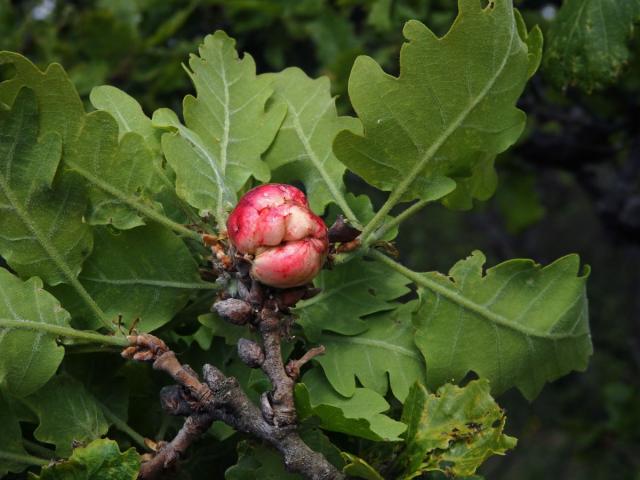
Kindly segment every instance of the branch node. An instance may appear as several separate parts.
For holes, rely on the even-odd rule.
[[[292,360],[287,364],[286,369],[287,375],[296,381],[300,376],[300,372],[302,367],[311,360],[315,357],[324,354],[326,350],[324,346],[320,345],[309,350],[300,358],[296,360]]]

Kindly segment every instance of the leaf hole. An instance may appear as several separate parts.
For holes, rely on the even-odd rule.
[[[16,76],[17,72],[15,65],[12,63],[0,63],[0,82],[8,81],[12,79]]]
[[[495,0],[481,0],[481,5],[482,9],[493,9],[495,6]]]

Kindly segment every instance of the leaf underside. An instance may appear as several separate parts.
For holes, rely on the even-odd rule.
[[[260,157],[272,142],[284,117],[286,108],[283,104],[267,106],[267,101],[272,95],[271,81],[265,77],[256,77],[255,63],[250,55],[246,54],[240,59],[235,49],[235,42],[223,32],[219,31],[206,37],[199,51],[199,56],[191,55],[188,72],[197,91],[197,97],[185,96],[183,107],[185,121],[183,126],[175,114],[166,108],[155,112],[153,118],[154,125],[172,130],[162,136],[162,146],[168,161],[176,174],[176,187],[178,194],[193,206],[204,211],[223,211],[235,205],[236,194],[252,176],[263,183],[270,179],[270,168]]]
[[[457,181],[458,191],[447,199],[447,204],[454,207],[469,207],[472,198],[486,199],[494,192],[496,186],[493,158],[516,141],[524,128],[525,116],[515,105],[528,79],[538,65],[541,51],[540,32],[536,28],[528,35],[520,18],[514,14],[512,2],[507,0],[494,0],[484,10],[477,0],[459,0],[459,15],[448,33],[439,39],[427,27],[415,20],[407,22],[403,32],[408,41],[400,52],[400,77],[389,76],[371,57],[359,57],[354,64],[349,83],[349,95],[353,106],[364,125],[364,137],[347,131],[340,133],[334,142],[334,150],[338,158],[352,171],[377,188],[387,191],[399,189],[404,201],[420,198],[433,200],[452,191]]]
[[[588,319],[588,307],[585,288],[589,270],[582,276],[578,276],[579,258],[575,255],[569,255],[543,268],[529,260],[511,260],[489,269],[483,274],[484,255],[475,251],[472,256],[457,263],[451,270],[448,277],[438,273],[427,273],[423,275],[435,288],[419,288],[420,304],[414,316],[414,324],[417,330],[415,340],[427,363],[427,382],[430,388],[435,388],[449,381],[461,381],[470,370],[490,380],[493,392],[498,394],[515,385],[527,399],[533,399],[547,381],[551,381],[574,370],[585,370],[592,349]]]
[[[11,110],[0,112],[0,214],[0,252],[10,266],[24,278],[37,275],[50,285],[73,282],[92,246],[91,229],[82,221],[86,205],[83,188],[69,176],[54,180],[62,152],[60,138],[55,132],[39,137],[38,128],[39,120],[37,103],[33,90],[24,88],[17,96]]]
[[[395,397],[401,401],[405,398],[412,384],[425,378],[424,363],[413,341],[414,334],[410,316],[413,303],[398,306],[394,311],[380,313],[368,318],[369,329],[363,333],[351,336],[341,335],[326,332],[319,336],[318,342],[326,347],[326,353],[317,358],[333,388],[344,397],[352,397],[356,391],[356,377],[362,385],[384,396],[390,387]]]
[[[336,197],[345,196],[343,180],[345,166],[337,160],[332,150],[332,143],[338,132],[348,130],[354,133],[361,133],[361,126],[358,119],[345,116],[338,116],[335,105],[335,98],[331,96],[329,79],[325,77],[311,79],[299,68],[288,68],[279,73],[262,75],[273,82],[274,100],[284,103],[287,107],[287,113],[272,145],[264,156],[265,160],[274,171],[274,180],[280,182],[302,181],[312,209],[318,213],[323,212],[328,204],[336,201]]]
[[[317,339],[323,329],[344,335],[355,335],[363,332],[370,328],[365,316],[381,311],[393,309],[397,305],[391,302],[409,292],[407,285],[409,280],[380,263],[357,259],[321,272],[314,282],[315,286],[321,289],[321,292],[310,300],[299,302],[294,310],[298,317],[297,322],[302,325],[307,337],[313,340]]]

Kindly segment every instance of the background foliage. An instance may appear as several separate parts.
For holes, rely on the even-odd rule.
[[[640,425],[640,301],[640,145],[638,117],[640,82],[639,43],[632,33],[640,8],[638,0],[566,0],[562,7],[558,1],[516,1],[529,25],[538,23],[546,35],[543,65],[519,101],[529,117],[525,133],[517,147],[497,160],[501,181],[495,197],[463,215],[435,205],[423,211],[419,218],[402,226],[399,247],[404,263],[417,270],[446,270],[477,247],[487,254],[489,266],[513,257],[534,258],[545,265],[573,250],[594,270],[589,285],[594,354],[586,374],[572,375],[547,387],[532,406],[512,390],[499,400],[509,413],[507,433],[520,439],[517,454],[491,459],[482,472],[488,478],[538,478],[544,474],[567,478],[637,478],[640,472],[638,452]],[[338,100],[338,113],[350,114],[346,94],[347,77],[356,55],[366,54],[395,74],[403,22],[417,18],[438,33],[445,33],[455,15],[455,2],[444,0],[282,0],[229,2],[212,0],[54,2],[0,0],[0,49],[22,52],[42,67],[54,61],[65,65],[87,108],[91,86],[105,84],[116,85],[140,101],[148,114],[165,105],[181,112],[181,100],[192,88],[181,66],[207,34],[221,28],[237,40],[239,50],[252,52],[259,73],[296,65],[311,76],[327,74]],[[119,386],[105,398],[85,367],[71,358],[68,369],[75,377],[59,377],[46,388],[72,390],[89,399],[101,398],[108,408],[68,426],[72,438],[80,431],[105,432],[112,422],[103,412],[129,412],[129,417],[141,420],[135,427],[153,437],[160,414],[155,397],[158,382],[142,366],[126,365],[112,381]],[[220,427],[217,452],[194,452],[187,470],[197,478],[198,472],[229,466],[221,461],[233,448]],[[173,259],[185,275],[168,279],[174,287],[158,315],[176,312],[183,306],[180,285],[199,282],[190,276],[189,260],[177,252]],[[181,329],[178,317],[176,339],[207,346],[224,342],[211,332],[224,327],[202,318],[199,332]],[[375,416],[388,408],[381,396],[359,400],[371,406],[369,435],[390,436],[397,434],[397,427]],[[92,135],[91,129],[111,129],[115,138],[119,128],[98,114],[85,124],[81,135]],[[140,148],[153,157],[158,141],[144,135],[145,118],[135,129],[145,140],[145,144],[121,145],[117,148]],[[82,465],[83,455],[126,455],[107,445],[97,445],[72,461]],[[356,177],[346,177],[352,190],[369,194],[378,206],[381,199]],[[363,428],[361,419],[343,418],[331,430]],[[301,311],[306,333],[313,332],[313,305]],[[55,284],[61,273],[53,266],[41,265],[48,283]],[[105,230],[94,237],[94,249],[109,248]],[[140,221],[122,208],[117,217],[128,226]],[[308,409],[330,408],[334,400],[318,398]],[[91,101],[108,110],[109,90]],[[127,406],[126,385],[136,385],[137,397]],[[43,425],[33,435],[42,440],[56,425]],[[163,190],[149,178],[149,199]],[[311,391],[322,379],[308,378],[304,384]],[[246,461],[243,468],[255,471],[265,467]],[[48,148],[28,155],[53,155],[56,149]],[[260,451],[247,458],[273,461]],[[105,152],[105,161],[117,162],[117,154]],[[229,371],[244,371],[227,358]],[[69,322],[65,311],[58,313],[58,322]],[[110,363],[112,355],[97,356],[99,362]],[[87,264],[101,271],[102,267],[90,257]],[[92,279],[78,279],[91,291]],[[311,201],[323,205],[322,191]],[[89,327],[100,320],[86,314]],[[83,115],[81,104],[67,106]],[[247,383],[259,385],[263,378],[250,378]],[[193,365],[203,361],[194,349]],[[389,302],[404,293],[400,290],[390,295]],[[221,345],[215,351],[223,357],[227,350]],[[97,298],[98,304],[109,305],[111,300]],[[175,425],[163,424],[161,430],[173,430]],[[117,289],[102,294],[119,296]],[[101,211],[92,215],[99,224]],[[0,68],[0,80],[9,73]],[[18,416],[34,415],[26,409]],[[77,309],[88,309],[79,301]]]

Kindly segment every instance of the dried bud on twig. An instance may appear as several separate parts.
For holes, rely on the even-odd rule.
[[[336,220],[329,230],[328,233],[329,243],[335,243],[339,242],[344,243],[349,242],[355,239],[360,235],[361,231],[353,227],[347,223],[345,219],[342,215],[338,215]]]
[[[240,338],[237,345],[239,357],[245,364],[252,368],[259,368],[263,364],[265,357],[262,347],[257,343],[251,340],[243,338]]]
[[[253,310],[250,304],[242,300],[232,298],[223,300],[214,303],[213,310],[218,313],[221,317],[230,322],[237,325],[243,325],[249,322],[253,316]]]

